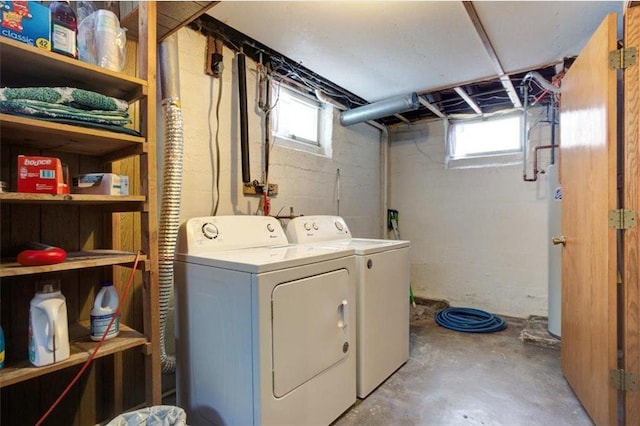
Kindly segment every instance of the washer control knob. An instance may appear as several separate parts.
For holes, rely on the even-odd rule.
[[[310,231],[311,229],[311,224],[307,223],[305,223],[304,226],[305,230]]]
[[[270,224],[267,224],[267,230],[270,232],[274,232],[275,229],[272,224],[268,223]]]
[[[318,226],[314,221],[313,225],[312,225],[314,230],[318,230],[319,228]]]
[[[205,223],[202,227],[202,232],[205,237],[209,239],[215,239],[218,237],[219,233],[218,229],[214,224],[210,223]]]
[[[339,221],[336,220],[335,223],[335,227],[340,231],[342,231],[344,229],[343,224]]]

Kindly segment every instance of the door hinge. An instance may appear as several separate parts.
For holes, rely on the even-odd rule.
[[[623,69],[633,65],[636,63],[636,47],[630,47],[628,48],[622,48],[609,52],[609,69]]]
[[[617,209],[609,211],[609,228],[616,229],[629,229],[636,228],[636,214],[635,210],[627,209]]]
[[[617,390],[630,391],[638,391],[638,380],[637,376],[633,373],[622,369],[613,369],[609,371],[609,380],[610,386]]]

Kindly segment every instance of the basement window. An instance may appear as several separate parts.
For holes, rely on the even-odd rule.
[[[521,132],[522,121],[521,114],[495,117],[451,122],[447,134],[447,163],[451,168],[464,167],[476,167],[502,165],[510,165],[520,160],[522,155]]]
[[[327,156],[331,154],[330,140],[332,121],[332,108],[311,97],[298,92],[282,84],[274,86],[274,99],[276,100],[272,115],[273,119],[272,126],[276,144],[283,147]]]

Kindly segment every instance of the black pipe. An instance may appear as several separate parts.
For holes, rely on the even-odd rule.
[[[247,101],[246,76],[245,54],[241,52],[237,54],[238,78],[239,99],[240,115],[240,134],[241,152],[242,178],[244,184],[250,183],[249,156],[248,124]]]

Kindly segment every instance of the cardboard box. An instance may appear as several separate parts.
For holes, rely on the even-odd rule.
[[[125,196],[129,195],[129,178],[125,175],[119,175],[111,173],[93,173],[76,176],[73,179],[71,192],[81,194],[114,195]]]
[[[50,38],[51,24],[51,14],[48,8],[35,1],[8,1],[0,0],[0,35],[21,42],[49,51],[51,50],[51,42]]]
[[[69,194],[69,184],[68,167],[62,164],[58,158],[50,157],[26,156],[18,155],[18,167],[17,192],[27,193]]]

